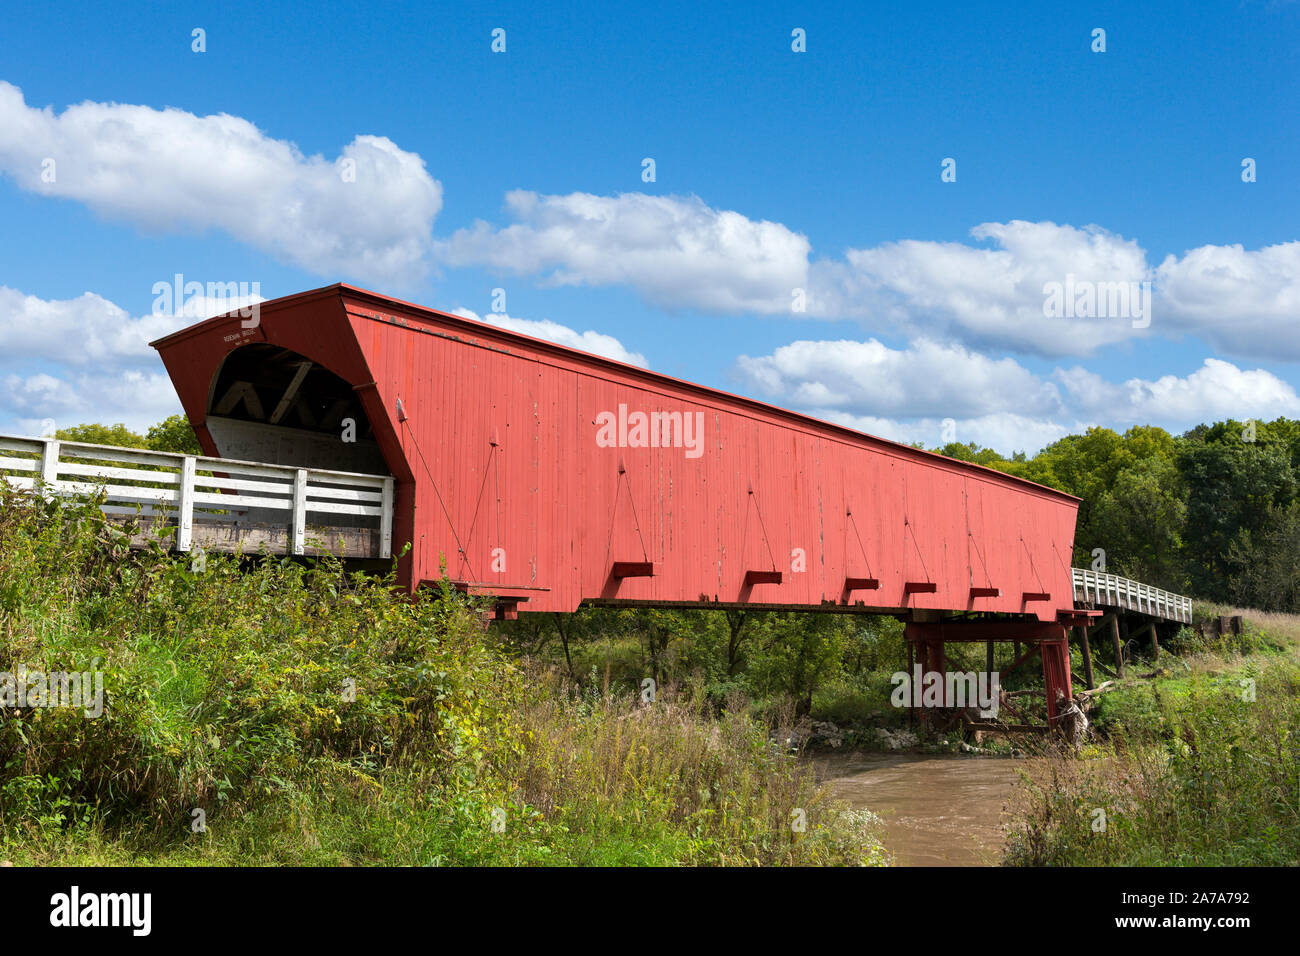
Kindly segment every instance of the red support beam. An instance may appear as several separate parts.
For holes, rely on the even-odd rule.
[[[917,622],[909,626],[916,628],[917,636],[952,642],[1016,641],[1029,643],[1058,636],[1064,629],[1057,623],[1032,620],[986,619],[950,619],[933,622]]]
[[[1054,724],[1058,717],[1058,694],[1067,702],[1073,697],[1067,637],[1064,628],[1060,628],[1060,636],[1052,640],[1045,640],[1040,643],[1044,679],[1046,691],[1046,700],[1049,723]]]
[[[849,592],[857,590],[875,590],[879,588],[879,582],[877,578],[854,577],[850,576],[845,579],[844,591]]]

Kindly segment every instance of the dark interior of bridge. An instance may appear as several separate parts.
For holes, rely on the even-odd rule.
[[[271,344],[252,344],[235,350],[227,357],[211,385],[207,413],[208,430],[223,457],[368,473],[388,472],[359,397],[351,385],[335,373],[301,354]]]

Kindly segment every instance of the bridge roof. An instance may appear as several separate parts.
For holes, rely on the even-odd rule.
[[[986,479],[1035,491],[1047,496],[1076,503],[1082,500],[1060,490],[978,464],[948,457],[744,396],[692,382],[454,314],[340,282],[326,286],[261,302],[259,310],[277,309],[336,297],[409,313],[415,318],[428,317],[440,325],[458,327],[477,335],[523,345],[534,351],[565,358],[590,366],[603,367],[623,378],[649,385],[669,386],[736,409],[746,409],[783,419],[821,433],[830,433],[852,443],[874,446],[903,458],[922,461],[950,470],[971,473]],[[152,348],[159,349],[201,334],[235,314],[233,309],[148,343]]]

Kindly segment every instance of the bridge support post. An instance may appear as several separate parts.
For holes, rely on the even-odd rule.
[[[188,552],[192,549],[196,463],[195,456],[186,456],[183,460],[179,479],[178,502],[178,522],[176,548],[177,552]]]
[[[945,676],[946,670],[946,658],[941,630],[936,622],[909,622],[905,627],[905,639],[908,646],[909,715],[914,721],[917,715],[915,703],[928,674],[937,673],[940,679],[939,685],[942,689],[940,706],[947,706]],[[920,721],[924,726],[932,724],[929,714],[923,708],[920,713]]]
[[[293,494],[291,516],[291,550],[293,554],[300,555],[305,553],[305,532],[307,493],[307,474],[306,469],[296,469],[293,487]]]
[[[392,551],[392,537],[395,485],[394,480],[391,476],[384,479],[381,494],[381,504],[379,557],[383,559],[391,559]]]
[[[40,468],[41,480],[44,487],[44,492],[47,496],[54,493],[57,482],[58,462],[60,451],[60,440],[45,440],[42,451]]]
[[[1110,622],[1113,645],[1116,663],[1116,676],[1122,679],[1124,676],[1124,670],[1123,649],[1120,634],[1118,618],[1118,613],[1110,615]]]
[[[1094,689],[1095,685],[1093,667],[1087,626],[1086,624],[1075,628],[1079,638],[1086,686],[1088,690]]]
[[[1045,637],[1040,641],[1040,649],[1046,694],[1047,711],[1049,724],[1055,724],[1058,717],[1058,696],[1069,702],[1073,696],[1069,660],[1067,630],[1063,627],[1056,627],[1057,636]]]
[[[922,672],[923,680],[926,673],[936,673],[940,676],[941,696],[941,706],[945,707],[949,705],[946,694],[946,682],[944,678],[946,671],[946,657],[944,641],[940,640],[928,640],[921,645],[923,652]]]

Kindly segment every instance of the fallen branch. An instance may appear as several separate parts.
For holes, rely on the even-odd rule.
[[[1093,689],[1080,692],[1075,697],[1089,698],[1100,694],[1112,689],[1116,689],[1115,681],[1107,680]]]

